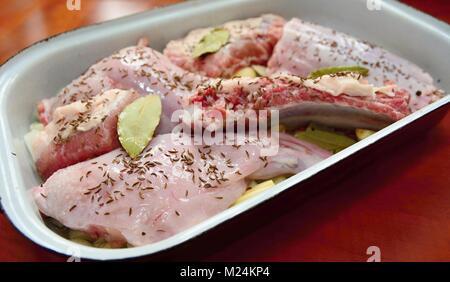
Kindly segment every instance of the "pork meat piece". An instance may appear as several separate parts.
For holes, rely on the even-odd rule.
[[[335,127],[346,128],[364,128],[378,130],[402,118],[410,113],[408,106],[409,94],[405,91],[388,85],[381,87],[375,87],[357,79],[351,73],[344,76],[334,77],[323,77],[315,80],[289,75],[283,75],[271,77],[253,78],[238,78],[226,80],[221,80],[199,87],[194,95],[189,98],[191,110],[200,107],[202,114],[196,116],[196,122],[202,119],[203,124],[210,124],[209,116],[215,116],[217,112],[222,113],[225,119],[236,121],[244,117],[241,113],[248,109],[259,111],[264,109],[269,110],[278,110],[280,120],[290,127],[300,126],[310,122],[316,122]],[[322,79],[326,83],[321,83]]]
[[[57,107],[53,113],[51,121],[41,130],[33,130],[26,135],[26,140],[36,165],[37,170],[43,179],[46,179],[57,170],[82,161],[101,155],[117,148],[120,146],[117,135],[117,120],[120,113],[126,106],[139,97],[138,93],[134,91],[120,90],[108,90],[101,95],[88,98],[83,101],[79,100],[75,102]]]
[[[247,185],[245,178],[253,174],[253,179],[266,179],[271,175],[292,174],[305,169],[305,163],[312,165],[331,155],[316,146],[295,139],[284,141],[278,153],[279,157],[261,157],[261,145],[257,142],[248,142],[242,146],[222,145],[182,145],[173,141],[173,136],[167,134],[155,137],[138,159],[132,159],[120,148],[94,159],[76,164],[56,172],[42,185],[32,189],[32,194],[41,212],[57,220],[72,229],[85,231],[94,238],[103,238],[117,245],[127,242],[135,246],[147,244],[167,238],[196,224],[228,208],[245,192]]]
[[[272,54],[273,48],[280,38],[285,20],[279,16],[270,14],[260,16],[261,17],[229,22],[220,27],[229,31],[230,35],[229,43],[222,47],[219,51],[196,58],[192,57],[192,51],[200,40],[215,28],[204,28],[191,31],[185,38],[177,40],[170,41],[164,50],[164,54],[175,64],[186,70],[210,77],[222,77],[227,78],[232,76],[241,68],[253,65],[266,65]]]
[[[35,160],[38,173],[45,179],[58,169],[101,155],[119,147],[116,130],[117,116],[128,103],[142,95],[159,95],[162,101],[163,111],[158,128],[158,133],[169,133],[176,123],[172,123],[170,119],[173,112],[182,107],[182,98],[190,94],[195,86],[205,79],[195,74],[184,71],[172,63],[160,53],[144,46],[133,46],[125,48],[93,65],[87,72],[69,84],[55,97],[41,101],[38,108],[40,122],[45,126],[45,130],[36,135],[34,130],[28,136],[34,137],[30,141],[30,148]],[[127,95],[121,92],[119,106],[112,108],[107,118],[92,130],[73,130],[69,138],[59,138],[61,128],[66,132],[74,128],[67,125],[68,121],[58,122],[68,114],[73,115],[69,118],[79,119],[78,114],[83,114],[83,119],[88,119],[92,116],[86,114],[96,110],[96,106],[87,110],[87,105],[96,105],[97,101],[111,101],[117,98],[109,97],[117,91],[113,89],[131,89]],[[78,111],[86,111],[85,114]]]
[[[432,77],[416,65],[377,46],[329,28],[310,23],[294,18],[284,25],[283,35],[278,43],[268,64],[270,73],[284,72],[305,77],[311,72],[324,67],[357,65],[365,67],[370,70],[368,78],[369,82],[375,84],[382,84],[386,81],[393,81],[400,87],[411,93],[409,104],[411,111],[415,111],[439,99],[443,93],[434,86]]]
[[[200,222],[229,207],[246,189],[245,177],[262,167],[264,163],[259,157],[259,147],[254,145],[244,145],[238,148],[233,146],[199,146],[174,144],[169,133],[154,138],[139,159],[132,160],[121,148],[104,155],[57,171],[41,186],[33,188],[32,192],[41,212],[56,219],[69,228],[85,231],[95,237],[103,237],[112,242],[127,242],[135,246],[143,245],[164,239]]]
[[[53,111],[58,107],[78,101],[82,101],[98,95],[107,90],[115,88],[124,89],[133,89],[141,95],[152,94],[160,95],[162,99],[163,111],[159,128],[159,133],[169,133],[173,125],[170,121],[170,116],[174,110],[181,108],[181,97],[188,95],[193,88],[205,79],[195,74],[187,72],[176,66],[160,53],[148,47],[142,46],[132,46],[123,49],[112,55],[103,59],[89,68],[86,73],[76,79],[60,91],[60,93],[55,97],[43,100],[38,106],[40,121],[45,124],[52,120]]]
[[[294,175],[316,164],[332,155],[332,153],[317,146],[317,145],[300,140],[286,133],[279,133],[279,145],[280,147],[276,155],[267,158],[267,165],[257,171],[249,176],[248,179],[265,180],[273,178],[282,175]]]

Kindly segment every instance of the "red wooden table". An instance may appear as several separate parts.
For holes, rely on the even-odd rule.
[[[432,129],[410,139],[405,139],[401,146],[386,151],[373,162],[347,175],[341,180],[320,193],[286,210],[281,202],[271,205],[271,209],[283,211],[269,221],[247,228],[226,230],[237,234],[224,234],[213,244],[194,243],[194,247],[183,247],[173,255],[162,256],[163,259],[227,260],[282,261],[367,261],[366,249],[370,246],[380,247],[382,261],[450,261],[450,113]],[[8,38],[10,42],[6,45],[2,39],[0,61],[25,45],[53,33],[99,20],[91,15],[96,11],[94,6],[89,6],[77,16],[67,14],[54,0],[41,0],[24,10],[14,4],[2,4],[2,12],[8,11],[8,17],[15,19],[10,21],[0,16],[0,38]],[[34,244],[16,231],[4,216],[0,214],[0,261],[65,261],[66,257],[53,253]],[[448,23],[450,19],[450,3],[446,0],[425,1],[408,0],[405,2]],[[45,17],[40,19],[47,22],[46,28],[37,35],[33,29],[37,11],[42,14],[46,11],[60,20]],[[176,1],[126,1],[137,3],[133,11]],[[23,36],[27,32],[33,36]],[[223,230],[219,229],[214,237]],[[14,1],[18,3],[28,1]]]

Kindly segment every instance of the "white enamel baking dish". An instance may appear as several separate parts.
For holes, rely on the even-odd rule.
[[[448,92],[450,88],[449,64],[450,30],[448,25],[395,1],[381,1],[381,10],[370,11],[365,0],[332,1],[326,0],[303,1],[291,0],[226,0],[220,1],[200,0],[142,13],[69,32],[31,46],[5,63],[0,70],[0,154],[1,164],[0,189],[1,203],[6,214],[18,230],[39,245],[62,254],[79,256],[86,258],[104,260],[129,258],[153,254],[180,244],[254,207],[357,152],[426,115],[442,107],[448,107],[450,96],[446,96],[440,100],[416,112],[343,151],[279,184],[275,187],[239,205],[233,207],[185,231],[165,240],[145,246],[126,249],[100,249],[78,245],[55,234],[45,226],[36,207],[28,195],[29,188],[38,184],[40,180],[34,171],[34,166],[24,144],[23,137],[33,119],[36,103],[43,98],[55,95],[58,90],[75,78],[96,61],[123,47],[134,44],[140,36],[148,36],[151,47],[161,50],[170,39],[178,38],[194,28],[219,24],[229,20],[246,18],[269,12],[279,14],[287,18],[298,17],[340,30],[375,43],[416,63],[441,81],[437,85]]]

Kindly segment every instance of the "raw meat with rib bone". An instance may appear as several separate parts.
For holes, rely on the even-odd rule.
[[[225,119],[238,121],[246,117],[238,110],[278,110],[280,119],[286,125],[295,127],[310,122],[316,122],[342,128],[357,128],[380,129],[402,118],[410,113],[408,106],[409,94],[404,90],[392,88],[388,93],[377,92],[376,88],[358,81],[352,81],[357,85],[361,84],[365,92],[368,87],[377,93],[367,93],[371,95],[350,95],[344,92],[337,95],[325,90],[318,90],[315,85],[322,79],[312,80],[290,75],[279,75],[279,76],[255,78],[237,78],[226,80],[219,80],[199,86],[196,93],[189,98],[190,109],[200,106],[202,115],[196,115],[197,119],[202,119],[203,124],[209,125],[210,121],[209,116],[214,116],[217,112],[222,113]]]
[[[79,103],[88,103],[93,99],[100,99],[108,92],[80,91],[80,87],[88,88],[89,83],[99,82],[99,76],[106,77],[111,82],[108,87],[117,87],[125,89],[134,89],[141,94],[159,94],[162,98],[163,112],[158,130],[159,134],[169,132],[175,124],[170,121],[172,113],[176,110],[189,107],[191,103],[200,102],[211,109],[218,109],[222,111],[241,109],[261,110],[270,108],[280,110],[280,117],[283,123],[298,125],[312,120],[338,127],[357,127],[373,129],[379,129],[409,114],[406,104],[409,96],[398,89],[393,97],[381,94],[371,97],[350,96],[345,93],[334,96],[325,91],[320,91],[305,85],[304,80],[298,77],[286,75],[271,78],[265,77],[260,78],[208,79],[185,71],[175,66],[157,52],[147,47],[129,47],[99,62],[105,69],[86,80],[82,76],[63,90],[46,108],[49,123],[45,128],[55,124],[54,117],[56,112],[63,112]],[[75,135],[63,144],[54,144],[50,141],[34,143],[32,150],[46,153],[33,153],[43,157],[36,157],[38,171],[45,179],[58,169],[102,154],[118,147],[115,120],[125,104],[110,114],[109,123],[105,125],[99,125],[103,133],[99,135],[99,131],[82,132],[75,130]],[[102,140],[89,147],[89,140]],[[98,69],[99,65],[94,65],[91,69]],[[96,89],[103,91],[103,86]],[[90,138],[85,139],[89,133]]]
[[[400,89],[396,89],[391,96],[380,92],[369,97],[350,95],[344,91],[340,93],[331,93],[325,89],[319,90],[306,84],[302,78],[290,75],[281,75],[251,79],[245,78],[223,79],[212,79],[186,71],[177,66],[159,52],[141,44],[125,48],[90,67],[87,72],[64,88],[56,97],[42,101],[38,107],[40,119],[43,124],[51,123],[55,110],[79,102],[83,103],[97,96],[102,96],[105,91],[116,88],[123,89],[132,89],[142,95],[151,94],[160,95],[162,99],[163,112],[158,130],[158,134],[170,132],[175,124],[170,121],[172,114],[177,110],[190,107],[193,102],[200,102],[210,109],[217,109],[227,114],[233,109],[279,109],[281,121],[288,125],[299,125],[306,122],[315,121],[337,127],[356,127],[372,129],[379,129],[407,115],[409,111],[405,105],[410,99],[410,95]],[[47,178],[53,171],[79,161],[95,157],[119,146],[115,136],[115,126],[102,126],[102,128],[109,131],[102,140],[104,146],[92,147],[88,150],[83,149],[81,145],[71,147],[73,152],[83,151],[87,154],[79,154],[70,161],[65,158],[60,162],[48,156],[62,158],[54,146],[49,146],[49,151],[38,162],[38,171]],[[284,37],[279,43],[271,65],[276,61],[283,66],[282,55],[285,42],[292,32],[296,20],[292,20],[284,30]],[[281,20],[275,16],[269,15],[256,20],[262,25],[266,21],[264,30],[281,26]],[[226,48],[248,48],[246,44],[238,45],[238,37]],[[251,41],[253,48],[257,48],[258,41]],[[238,26],[231,23],[229,28]],[[218,84],[222,89],[215,89]],[[258,32],[258,27],[252,32]]]
[[[443,93],[434,86],[432,77],[416,65],[377,46],[332,29],[293,18],[284,27],[282,37],[275,47],[273,55],[268,64],[269,70],[271,74],[282,72],[305,77],[311,72],[324,67],[358,65],[369,69],[368,81],[376,85],[381,85],[388,81],[394,82],[398,86],[408,91],[411,95],[409,106],[411,111],[415,111],[433,102],[442,97]]]
[[[213,79],[183,70],[158,52],[141,45],[123,49],[92,66],[86,73],[63,89],[57,97],[42,101],[38,107],[41,121],[46,126],[42,132],[32,138],[32,152],[36,155],[38,169],[44,178],[50,176],[42,185],[31,190],[41,212],[70,228],[87,232],[94,238],[102,238],[120,245],[126,242],[138,246],[162,240],[186,229],[228,208],[244,193],[249,179],[265,179],[280,175],[297,173],[329,157],[331,153],[290,136],[280,133],[280,148],[276,155],[262,158],[259,144],[250,142],[240,146],[219,145],[201,146],[174,143],[170,134],[157,135],[138,159],[132,159],[118,146],[116,128],[117,115],[123,107],[141,95],[158,95],[162,98],[163,112],[158,133],[170,132],[174,124],[169,121],[174,110],[192,107],[196,102],[206,109],[218,110],[225,115],[232,115],[234,110],[249,109],[256,110],[279,109],[282,121],[298,125],[307,122],[314,121],[338,127],[357,127],[379,129],[409,114],[408,102],[411,96],[404,90],[381,82],[370,85],[361,79],[342,74],[311,80],[293,75],[284,74],[255,78]],[[232,41],[224,52],[229,52],[233,48],[252,48],[261,44],[266,48],[254,58],[266,61],[275,39],[270,37],[266,43],[252,39],[242,44]],[[221,75],[230,76],[239,67],[256,63],[251,56],[240,65],[229,66],[234,57],[224,63],[218,59],[226,54],[220,52],[207,64],[227,67]],[[327,89],[321,82],[335,79],[341,83],[337,89]],[[199,70],[195,65],[193,70],[215,77],[217,69],[211,68]],[[59,145],[47,142],[54,139],[65,141]],[[100,123],[91,124],[94,116],[100,117]],[[76,117],[90,115],[87,119],[81,121]],[[76,131],[65,132],[68,125]],[[271,27],[279,28],[281,21]]]

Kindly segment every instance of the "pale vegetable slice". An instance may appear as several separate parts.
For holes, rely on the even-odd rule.
[[[95,247],[100,248],[112,248],[112,245],[105,240],[106,239],[100,238],[98,239],[94,242],[91,244]]]
[[[39,156],[36,154],[36,150],[34,150],[33,145],[34,140],[40,136],[42,130],[44,130],[44,125],[40,123],[36,122],[30,125],[30,130],[29,132],[25,134],[24,138],[26,146],[32,157],[35,162],[37,160]]]
[[[92,243],[86,240],[79,238],[72,238],[74,239],[69,239],[72,241],[79,244],[87,246],[92,246]]]
[[[362,140],[366,138],[375,133],[375,131],[366,129],[355,129],[355,133],[358,140]]]
[[[331,143],[341,147],[347,147],[356,143],[355,140],[352,139],[341,133],[336,132],[332,129],[324,126],[321,126],[313,123],[308,126],[308,127],[306,131],[312,137],[322,141],[325,142]]]
[[[267,76],[267,68],[263,66],[259,65],[253,65],[251,66],[242,68],[236,72],[233,76],[234,77],[253,77],[251,78],[258,77]]]
[[[250,77],[252,78],[257,77],[257,73],[255,71],[252,67],[245,67],[236,72],[233,77]]]
[[[319,78],[320,77],[324,75],[328,75],[333,74],[345,72],[352,72],[361,74],[363,76],[367,76],[369,73],[369,69],[363,67],[357,66],[337,66],[335,67],[328,67],[319,69],[314,71],[309,74],[308,78],[313,79]]]
[[[44,130],[44,125],[42,123],[38,122],[33,122],[30,126],[30,130],[35,130],[40,131]]]
[[[332,152],[336,152],[343,149],[342,147],[337,146],[334,144],[327,143],[313,138],[307,133],[304,131],[299,131],[294,134],[295,137],[299,139],[316,145],[324,149]]]
[[[259,184],[258,183],[256,180],[252,180],[249,185],[250,189],[251,188],[255,186]]]
[[[201,39],[194,48],[192,54],[193,58],[197,58],[205,54],[217,52],[219,50],[228,42],[230,35],[229,31],[223,28],[217,28],[212,30]]]
[[[122,146],[131,157],[134,158],[138,156],[146,147],[152,138],[159,123],[162,109],[161,100],[158,95],[147,95],[147,96],[139,98],[129,105],[120,113],[118,121],[118,130],[119,140]]]
[[[315,144],[320,147],[327,150],[331,151],[335,153],[348,147],[357,142],[349,137],[341,133],[335,131],[329,128],[324,127],[313,124],[310,124],[306,130],[295,133],[295,137],[302,140]]]
[[[285,176],[278,176],[276,177],[275,177],[271,180],[276,184],[277,184],[287,179],[289,177]]]
[[[265,181],[254,186],[250,189],[245,192],[241,197],[236,200],[235,205],[240,203],[266,190],[267,190],[275,185],[275,184],[273,180],[267,180],[269,181]]]
[[[261,65],[253,65],[252,67],[258,76],[267,76],[267,68]]]
[[[93,239],[89,236],[90,235],[85,232],[77,230],[70,230],[68,235],[69,239],[73,240],[75,239],[79,239],[87,241],[91,241]]]
[[[69,230],[68,237],[71,241],[84,245],[88,246],[92,246],[92,239],[90,235],[85,232],[77,230]]]

